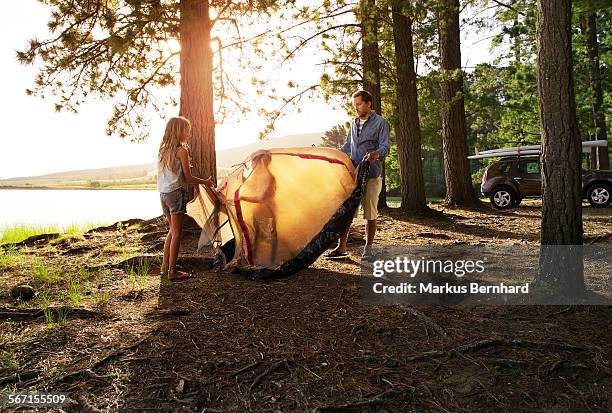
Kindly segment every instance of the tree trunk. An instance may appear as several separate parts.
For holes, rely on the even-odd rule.
[[[201,178],[216,177],[215,128],[213,98],[212,72],[213,54],[210,44],[211,40],[210,31],[211,25],[208,0],[180,0],[180,42],[181,46],[180,59],[180,87],[181,91],[180,102],[180,115],[190,120],[192,127],[192,135],[189,141],[193,166],[193,174]]]
[[[605,119],[603,109],[603,97],[601,80],[597,33],[596,12],[588,12],[584,18],[585,22],[587,50],[589,65],[589,81],[591,89],[591,101],[593,125],[596,131],[593,139],[607,140],[607,133]],[[597,156],[595,164],[596,169],[609,169],[609,156],[607,147],[598,147],[596,151]]]
[[[372,94],[373,98],[373,110],[380,114],[382,113],[381,109],[382,103],[380,77],[380,64],[378,38],[378,17],[375,0],[361,0],[360,8],[361,14],[362,46],[363,80],[363,88]]]
[[[540,126],[542,139],[541,158],[542,192],[542,205],[540,266],[536,284],[567,295],[584,290],[583,264],[581,256],[574,254],[581,251],[580,247],[571,248],[559,246],[580,246],[583,241],[583,234],[581,200],[581,141],[578,130],[574,96],[572,58],[571,29],[571,0],[537,0],[538,19],[536,28],[537,58],[537,77],[540,111]]]
[[[379,23],[378,14],[376,6],[376,0],[361,0],[360,4],[362,41],[363,89],[371,93],[373,98],[373,108],[378,114],[382,115],[382,103],[380,73],[380,58],[378,40],[378,29]],[[386,197],[386,184],[384,159],[383,161],[382,170],[383,186],[379,197],[378,208],[387,208]]]
[[[415,212],[428,210],[426,199],[422,166],[420,121],[419,120],[417,91],[413,49],[412,24],[411,18],[404,14],[405,8],[410,5],[408,0],[394,0],[392,7],[393,33],[397,68],[397,100],[398,122],[396,126],[396,138],[400,171],[402,200],[401,209],[407,212]]]
[[[439,31],[439,45],[441,62],[443,110],[442,117],[442,130],[447,204],[451,206],[474,207],[480,205],[472,186],[470,166],[467,158],[468,154],[463,87],[463,78],[461,68],[460,33],[459,24],[459,0],[440,0]]]

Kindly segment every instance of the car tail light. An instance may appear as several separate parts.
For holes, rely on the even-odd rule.
[[[485,171],[482,177],[482,184],[484,184],[487,180],[487,171]]]

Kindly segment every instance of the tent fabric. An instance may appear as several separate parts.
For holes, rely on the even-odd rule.
[[[336,240],[341,232],[349,225],[360,201],[367,175],[367,164],[357,172],[347,155],[335,149],[312,147],[300,148],[274,149],[257,151],[236,167],[220,183],[216,190],[201,186],[199,195],[187,205],[187,212],[202,229],[198,247],[211,246],[222,252],[226,259],[225,269],[236,270],[251,279],[276,278],[286,276],[308,266]]]

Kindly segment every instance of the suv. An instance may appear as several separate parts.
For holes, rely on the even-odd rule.
[[[539,156],[524,156],[522,157],[508,157],[492,163],[486,170],[482,178],[481,191],[483,195],[489,197],[493,206],[498,209],[507,209],[518,205],[525,198],[541,197],[541,180]],[[582,170],[582,197],[587,199],[593,207],[608,207],[612,200],[612,171],[594,170]]]

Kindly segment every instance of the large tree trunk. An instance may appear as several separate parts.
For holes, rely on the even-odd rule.
[[[452,206],[474,207],[480,205],[472,186],[470,166],[467,158],[468,154],[463,89],[463,78],[461,68],[460,34],[459,23],[459,0],[440,0],[439,27],[439,45],[441,62],[443,110],[442,117],[443,150],[444,158],[447,203]]]
[[[591,99],[593,126],[597,132],[593,136],[594,139],[607,140],[607,133],[605,119],[603,109],[603,97],[601,80],[597,33],[596,12],[588,12],[584,18],[585,22],[587,50],[589,65],[589,81],[592,95]],[[594,167],[601,169],[609,169],[609,156],[607,147],[599,147],[596,151],[596,161]]]
[[[414,67],[414,56],[411,18],[404,14],[410,2],[406,0],[394,0],[392,7],[393,33],[396,56],[397,72],[397,100],[398,122],[395,129],[400,171],[402,199],[401,208],[408,212],[428,211],[425,193],[421,154],[421,133],[418,109],[416,74]]]
[[[189,141],[193,166],[193,174],[201,178],[216,177],[215,128],[213,100],[212,68],[213,54],[210,44],[211,40],[210,31],[211,25],[208,0],[180,0],[180,41],[181,45],[180,60],[181,87],[180,106],[180,115],[189,119],[192,125],[192,135]]]
[[[581,200],[581,143],[577,123],[572,72],[571,18],[571,0],[537,0],[538,18],[536,32],[537,48],[538,52],[537,77],[540,111],[540,126],[542,139],[541,156],[542,194],[542,206],[540,266],[536,284],[566,295],[571,295],[584,290],[583,266],[580,247],[559,247],[568,245],[579,246],[583,243],[583,234]]]
[[[380,73],[380,60],[378,40],[378,29],[379,23],[378,14],[376,6],[376,0],[361,0],[360,4],[362,41],[363,88],[372,94],[373,98],[373,110],[382,115],[382,103]],[[386,199],[385,165],[383,160],[382,170],[383,186],[379,198],[378,208],[387,208]]]

